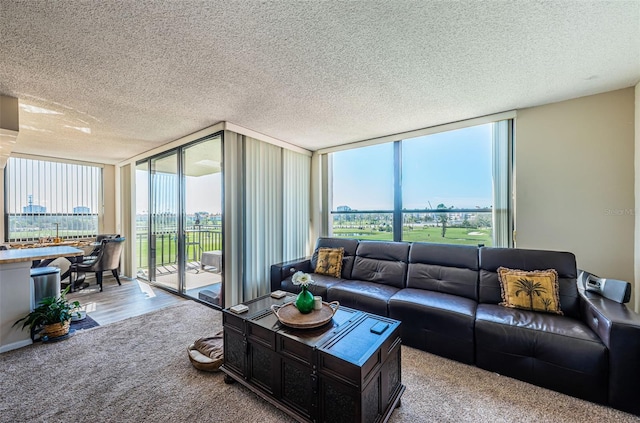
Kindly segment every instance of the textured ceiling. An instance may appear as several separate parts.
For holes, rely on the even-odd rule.
[[[508,1],[269,1],[40,1],[0,1],[0,94],[20,98],[20,131],[14,152],[114,163],[224,120],[311,150],[526,107],[632,86],[640,80],[640,1]]]

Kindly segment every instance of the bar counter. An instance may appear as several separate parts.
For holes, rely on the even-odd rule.
[[[14,322],[28,314],[31,310],[31,304],[33,295],[33,289],[30,279],[30,269],[33,261],[64,257],[83,256],[83,250],[67,246],[53,246],[51,247],[33,248],[0,250],[0,353],[25,346],[32,343],[29,330],[22,330],[21,325],[12,326]]]
[[[53,258],[64,257],[78,256],[83,254],[83,251],[79,249],[67,246],[49,246],[51,247],[30,248],[12,249],[0,251],[0,265],[7,263],[30,262],[34,260],[41,260]]]

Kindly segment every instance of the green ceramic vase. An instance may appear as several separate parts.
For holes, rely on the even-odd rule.
[[[307,290],[309,289],[305,286],[302,286],[302,290],[297,296],[295,304],[297,309],[303,314],[308,314],[313,310],[314,306],[314,298],[312,293]]]

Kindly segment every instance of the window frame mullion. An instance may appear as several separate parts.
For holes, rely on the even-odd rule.
[[[401,141],[394,141],[394,201],[393,220],[393,241],[402,241],[402,230],[403,226],[402,205],[402,148]]]

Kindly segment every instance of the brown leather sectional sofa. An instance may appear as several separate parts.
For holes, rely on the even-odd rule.
[[[272,265],[271,270],[271,288],[296,292],[300,289],[292,284],[290,275],[299,270],[312,274],[315,284],[310,287],[314,295],[320,295],[327,301],[338,301],[342,305],[401,320],[401,339],[407,345],[557,391],[640,415],[640,402],[637,397],[640,374],[640,316],[624,305],[585,291],[578,286],[575,256],[567,252],[465,246],[423,243],[369,241],[335,238],[318,238],[313,257]],[[528,271],[554,269],[558,272],[560,304],[564,315],[559,315],[509,308],[499,305],[502,299],[497,270],[500,266]],[[317,251],[319,247],[344,248],[344,254],[341,279],[313,273],[317,262]]]

